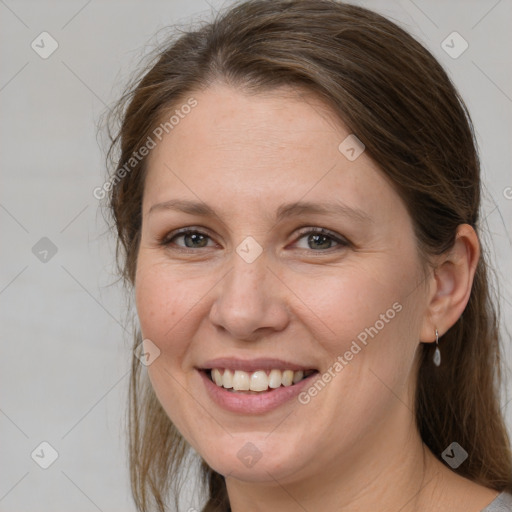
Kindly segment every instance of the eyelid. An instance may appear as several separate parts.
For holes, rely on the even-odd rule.
[[[204,235],[210,239],[210,240],[214,241],[213,237],[212,237],[207,229],[202,227],[190,226],[178,229],[166,234],[159,239],[159,244],[163,246],[169,246],[174,238],[185,235],[189,233],[195,233],[199,234]],[[195,251],[194,248],[185,247],[181,246],[177,246],[178,249],[186,250],[191,251]]]
[[[294,243],[303,238],[304,236],[312,233],[317,234],[321,234],[327,236],[333,240],[338,244],[337,247],[346,247],[351,245],[351,242],[343,236],[325,228],[319,227],[310,226],[308,227],[301,228],[296,239]],[[316,253],[328,252],[337,248],[335,247],[329,249],[321,251],[311,251]]]

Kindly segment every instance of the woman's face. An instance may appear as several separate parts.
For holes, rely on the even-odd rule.
[[[136,274],[136,301],[143,337],[157,356],[148,367],[150,380],[165,411],[188,442],[216,472],[249,481],[290,481],[371,459],[374,446],[389,446],[390,452],[400,447],[412,428],[416,352],[427,301],[411,220],[401,199],[370,158],[355,141],[319,100],[284,89],[252,96],[218,84],[193,96],[197,103],[151,151],[143,201],[143,222]]]

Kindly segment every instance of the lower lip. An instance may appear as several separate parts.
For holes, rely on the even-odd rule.
[[[261,414],[273,410],[297,397],[303,388],[309,385],[312,379],[317,373],[311,375],[296,384],[289,386],[282,386],[273,390],[256,394],[248,394],[232,392],[222,387],[217,386],[214,382],[212,382],[206,372],[198,370],[199,373],[204,383],[208,394],[213,401],[221,407],[229,411],[242,414]]]

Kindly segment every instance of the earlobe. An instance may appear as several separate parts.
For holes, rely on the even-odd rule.
[[[425,342],[435,342],[435,331],[438,330],[440,337],[453,326],[462,314],[469,300],[474,277],[480,254],[480,247],[477,235],[474,229],[469,224],[463,224],[458,227],[455,242],[451,249],[439,257],[433,272],[431,281],[432,291],[421,332],[421,340]]]

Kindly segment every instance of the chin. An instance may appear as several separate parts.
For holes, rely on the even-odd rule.
[[[211,469],[224,476],[235,478],[241,481],[259,483],[282,481],[289,478],[306,466],[304,461],[297,458],[298,453],[302,455],[300,459],[304,458],[304,448],[290,441],[289,436],[285,445],[278,435],[271,441],[267,432],[233,436],[233,438],[226,436],[225,442],[212,442],[210,446],[200,447],[198,451]]]

